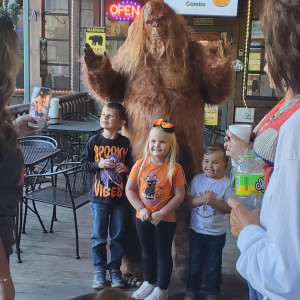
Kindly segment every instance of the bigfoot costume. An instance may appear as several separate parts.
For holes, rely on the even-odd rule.
[[[90,47],[86,45],[84,58],[85,62],[84,70],[88,87],[97,99],[104,101],[115,101],[122,102],[127,109],[128,121],[123,133],[131,140],[134,158],[140,159],[150,130],[155,119],[162,118],[174,124],[179,147],[179,162],[183,167],[188,181],[197,173],[201,172],[201,164],[203,149],[204,104],[219,104],[229,96],[231,91],[231,62],[222,44],[210,49],[206,49],[200,44],[195,41],[183,18],[163,2],[151,0],[144,5],[139,16],[130,26],[127,39],[112,62],[107,55],[96,55]],[[177,230],[174,242],[175,249],[174,254],[175,266],[182,276],[187,265],[186,260],[188,253],[188,211],[180,207],[177,218]],[[123,274],[130,272],[134,265],[130,257],[123,265]],[[130,245],[129,254],[136,245]]]

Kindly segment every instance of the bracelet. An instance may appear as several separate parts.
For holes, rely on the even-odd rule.
[[[0,279],[0,283],[4,283],[8,281],[10,278],[11,280],[11,274],[9,274],[8,277],[4,278],[2,278]]]

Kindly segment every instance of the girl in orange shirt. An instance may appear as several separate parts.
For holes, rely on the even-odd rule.
[[[129,179],[126,186],[126,194],[131,204],[136,210],[136,225],[139,238],[142,248],[142,257],[144,281],[140,288],[132,294],[133,299],[158,300],[163,300],[168,298],[168,288],[173,267],[171,251],[174,234],[176,225],[175,221],[175,209],[184,201],[185,190],[184,186],[185,182],[183,168],[176,162],[177,150],[178,148],[174,131],[174,125],[161,119],[157,119],[154,123],[144,150],[145,155],[144,158],[137,161],[130,172]]]

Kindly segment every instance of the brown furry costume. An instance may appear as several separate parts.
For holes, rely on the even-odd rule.
[[[124,133],[131,141],[135,159],[141,158],[143,149],[154,120],[158,118],[162,118],[175,124],[175,131],[179,146],[179,163],[184,167],[187,182],[197,173],[202,172],[201,165],[203,146],[204,103],[219,104],[229,96],[231,91],[231,62],[227,54],[227,50],[221,44],[213,49],[206,49],[200,44],[193,40],[192,35],[183,18],[163,2],[151,0],[143,7],[139,16],[130,26],[127,39],[111,64],[107,55],[96,55],[87,44],[85,51],[85,63],[84,70],[88,87],[99,100],[122,102],[127,109],[128,121]],[[188,249],[188,213],[185,207],[178,209],[177,224],[177,229],[174,241],[174,258],[175,266],[182,276],[187,265]],[[131,243],[124,256],[127,260],[123,265],[123,273],[131,273],[134,266],[133,260],[136,255],[128,257],[136,247],[135,243]],[[135,275],[138,269],[133,269]]]

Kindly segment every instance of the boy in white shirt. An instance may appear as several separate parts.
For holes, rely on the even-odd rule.
[[[187,288],[184,300],[195,300],[201,287],[202,281],[202,274],[204,271],[207,300],[212,300],[219,299],[222,261],[222,251],[225,244],[226,234],[226,229],[229,223],[226,214],[230,214],[231,209],[227,203],[227,201],[230,197],[234,197],[234,193],[230,188],[230,179],[224,176],[223,172],[228,166],[228,159],[223,144],[216,143],[205,148],[202,164],[202,168],[204,173],[196,175],[190,183],[190,189],[188,192],[188,204],[191,208],[190,233],[190,243],[189,264]]]

